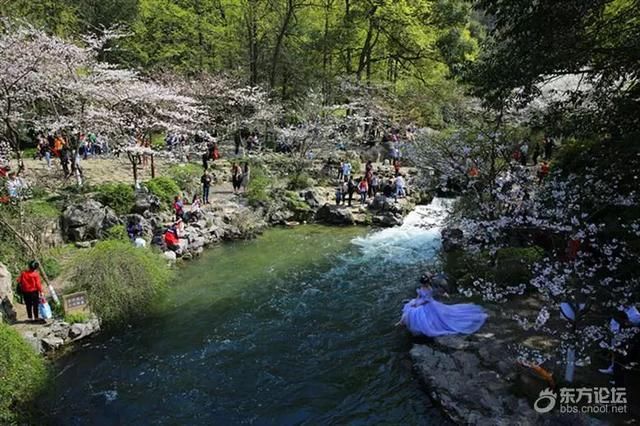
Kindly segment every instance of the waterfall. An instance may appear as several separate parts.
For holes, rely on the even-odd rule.
[[[401,226],[380,230],[364,237],[357,237],[351,242],[359,247],[362,254],[363,261],[379,260],[399,264],[413,264],[432,257],[440,248],[440,232],[449,213],[454,200],[450,199],[434,198],[430,204],[418,206],[407,216]]]

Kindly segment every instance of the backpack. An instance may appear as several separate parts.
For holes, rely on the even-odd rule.
[[[22,304],[24,303],[24,299],[23,294],[21,287],[21,283],[19,281],[18,283],[15,292],[15,298],[18,303]]]

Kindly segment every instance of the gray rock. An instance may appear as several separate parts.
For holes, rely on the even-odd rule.
[[[188,248],[190,251],[194,251],[202,248],[205,244],[205,240],[203,237],[199,236],[194,236],[189,239],[189,243]]]
[[[159,198],[151,193],[142,191],[137,191],[136,196],[135,203],[133,209],[133,213],[143,214],[146,212],[150,212],[154,213],[161,210],[161,202]]]
[[[386,227],[391,227],[398,226],[402,225],[403,221],[402,216],[389,212],[387,213],[373,216],[372,223],[375,225]]]
[[[14,295],[13,291],[14,283],[12,280],[11,275],[5,265],[0,263],[0,320],[4,317],[11,321],[16,321],[17,316],[13,302]]]
[[[72,241],[83,241],[101,238],[105,230],[113,226],[121,223],[113,210],[94,200],[89,199],[81,203],[70,205],[65,209],[62,215],[62,223],[63,233],[66,239]]]
[[[355,221],[354,217],[352,213],[347,207],[326,204],[320,208],[316,214],[316,220],[320,222],[337,225],[353,225]]]
[[[429,389],[432,397],[440,403],[443,409],[453,421],[460,424],[503,425],[519,424],[523,425],[536,424],[539,418],[523,399],[521,403],[511,392],[511,383],[502,380],[498,373],[482,365],[479,358],[473,351],[475,347],[469,342],[465,342],[466,337],[458,336],[436,338],[439,347],[446,348],[446,352],[423,345],[414,345],[410,353],[418,373]]]
[[[305,201],[309,206],[315,209],[325,204],[326,200],[325,200],[317,189],[306,189],[308,190],[300,191],[300,195]]]
[[[45,350],[55,350],[59,348],[63,345],[64,345],[64,340],[61,338],[54,335],[50,335],[42,339],[43,347],[44,345]]]
[[[30,345],[35,352],[39,354],[44,353],[44,349],[42,344],[42,340],[39,338],[33,333],[23,333],[22,336],[26,342]]]
[[[68,337],[72,339],[79,339],[83,337],[86,333],[87,326],[84,324],[77,323],[79,324],[74,324],[69,328],[68,333]]]
[[[76,247],[86,249],[91,248],[92,245],[90,241],[76,241],[75,244]]]
[[[175,262],[177,260],[177,256],[176,253],[170,250],[168,250],[164,252],[163,255],[167,260],[171,262]]]

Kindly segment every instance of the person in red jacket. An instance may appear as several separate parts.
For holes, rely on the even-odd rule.
[[[167,229],[164,234],[164,241],[168,249],[173,251],[179,254],[180,248],[178,230],[179,222],[177,224]]]
[[[43,293],[40,275],[38,271],[39,265],[37,261],[34,260],[29,262],[28,266],[28,270],[23,271],[20,275],[17,280],[20,285],[20,287],[26,307],[28,319],[37,321],[39,318],[39,303]]]

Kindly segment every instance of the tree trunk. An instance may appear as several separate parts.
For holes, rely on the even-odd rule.
[[[372,41],[374,28],[374,15],[377,9],[377,6],[373,6],[367,14],[369,18],[369,24],[364,44],[360,54],[359,63],[356,73],[357,80],[360,81],[361,80],[362,72],[365,71],[365,68],[369,63],[370,56],[373,45]]]
[[[347,74],[352,74],[352,50],[350,46],[347,46],[346,51],[346,70]],[[350,28],[350,23],[351,19],[350,14],[350,0],[345,0],[345,6],[344,27]]]
[[[323,52],[322,75],[322,99],[323,97],[322,105],[325,106],[328,104],[328,93],[329,89],[328,76],[329,50],[329,43],[328,39],[329,29],[329,16],[331,9],[333,5],[333,0],[325,0],[324,4],[325,8],[324,21],[323,44]]]
[[[273,89],[275,85],[275,83],[277,68],[280,53],[289,24],[290,21],[293,16],[295,9],[295,5],[294,0],[287,0],[287,8],[284,19],[279,32],[277,36],[271,63],[271,71],[269,83],[270,83],[270,88]]]
[[[11,232],[23,245],[31,254],[36,261],[41,265],[44,265],[39,259],[39,257],[37,253],[30,243],[25,239],[23,235],[16,230],[9,222],[5,220],[0,216],[0,223],[3,227]],[[44,267],[40,268],[43,279],[47,285],[52,298],[55,304],[57,305],[60,303],[57,294],[55,290],[51,284]]]
[[[257,25],[256,14],[255,7],[256,9],[256,0],[249,0],[247,7],[249,8],[245,13],[245,19],[247,27],[249,58],[249,68],[250,73],[249,80],[251,86],[256,86],[258,79],[257,63],[258,59]]]

